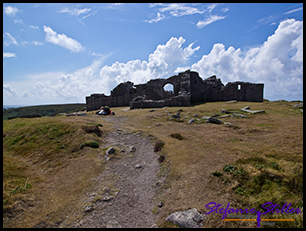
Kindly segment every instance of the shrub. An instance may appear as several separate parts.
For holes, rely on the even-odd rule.
[[[158,162],[161,163],[164,161],[165,157],[164,155],[160,155],[158,159]]]
[[[158,152],[161,151],[162,147],[166,144],[162,141],[157,141],[155,144],[154,148],[154,152]]]
[[[89,146],[93,148],[98,148],[99,147],[99,143],[97,141],[91,140],[92,141],[87,141],[81,144],[81,148],[82,150],[84,146]]]
[[[185,138],[179,133],[173,133],[175,134],[171,134],[171,137],[175,138],[179,140],[181,140]]]
[[[213,172],[212,174],[213,176],[217,176],[218,177],[222,175],[222,173],[218,172]]]
[[[226,164],[223,169],[225,172],[231,172],[237,169],[236,168],[235,166]]]

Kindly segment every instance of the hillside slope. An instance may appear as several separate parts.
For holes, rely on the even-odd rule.
[[[164,180],[159,181],[151,212],[157,217],[157,227],[176,227],[171,223],[165,221],[166,217],[173,212],[190,208],[196,208],[201,211],[208,212],[206,205],[212,201],[224,205],[230,203],[233,208],[260,208],[262,204],[269,201],[277,204],[292,203],[291,207],[303,208],[303,115],[299,109],[292,106],[297,103],[284,101],[259,103],[240,102],[231,104],[223,102],[209,103],[188,107],[180,107],[129,110],[128,108],[112,108],[116,116],[100,117],[89,111],[85,117],[75,116],[69,117],[63,116],[34,118],[30,119],[20,118],[3,122],[3,227],[75,227],[90,214],[83,211],[88,192],[93,192],[100,185],[89,179],[96,179],[101,173],[106,172],[110,162],[105,162],[104,155],[110,144],[106,139],[108,134],[115,132],[124,137],[124,134],[139,134],[140,138],[152,139],[152,144],[147,147],[151,149],[155,141],[161,141],[165,144],[157,154],[164,158],[157,176]],[[208,214],[203,227],[256,227],[256,222],[230,222],[222,221],[222,214]],[[262,227],[303,227],[302,214],[292,214],[293,222],[278,222],[263,224]],[[83,126],[91,126],[99,123],[103,124],[101,138],[93,133],[85,133]],[[209,116],[219,113],[219,119],[232,124],[216,124],[206,123],[202,116]],[[225,117],[220,119],[222,109],[236,112],[247,117]],[[80,148],[81,143],[92,139],[99,143],[99,148],[84,147]],[[265,110],[265,113],[251,114],[239,111],[247,105],[253,110]],[[278,214],[274,213],[264,218],[288,218],[288,214]],[[125,157],[120,154],[113,160],[124,166]],[[173,116],[180,112],[180,119],[176,120]],[[99,194],[95,196],[97,204],[100,200]],[[111,178],[116,181],[117,177],[115,172]],[[120,152],[120,143],[117,143],[117,151]],[[188,123],[193,117],[194,123]]]
[[[27,115],[40,114],[43,116],[54,116],[58,114],[59,113],[68,113],[81,110],[86,109],[86,104],[82,104],[78,103],[79,104],[67,104],[49,105],[29,106],[25,107],[13,108],[6,110],[3,111],[3,120],[7,120],[10,117],[15,117]]]

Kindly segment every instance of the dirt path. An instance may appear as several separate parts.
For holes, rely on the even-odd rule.
[[[110,155],[111,159],[107,163],[106,171],[102,173],[95,179],[96,183],[95,191],[88,197],[88,201],[92,201],[85,210],[87,209],[82,219],[78,222],[76,226],[83,227],[121,227],[125,228],[132,227],[155,227],[156,215],[151,212],[158,202],[154,201],[156,180],[156,175],[159,170],[159,165],[157,160],[158,156],[153,151],[153,146],[150,142],[149,138],[143,137],[139,134],[132,134],[119,128],[124,122],[124,118],[109,117],[114,123],[113,128],[116,130],[106,135],[107,142],[106,147],[113,147],[117,148],[116,154]],[[136,152],[130,152],[131,145],[136,148]],[[120,155],[120,158],[116,158],[116,155]]]

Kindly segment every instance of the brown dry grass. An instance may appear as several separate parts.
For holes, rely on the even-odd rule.
[[[303,200],[299,187],[303,180],[301,173],[303,169],[303,115],[299,110],[291,107],[297,103],[284,101],[272,102],[266,102],[260,103],[239,102],[232,104],[221,102],[203,104],[192,107],[178,107],[160,108],[151,113],[148,109],[125,110],[126,108],[112,108],[117,117],[126,117],[127,119],[122,128],[131,131],[153,136],[165,143],[161,153],[166,159],[161,165],[160,175],[167,175],[166,181],[157,196],[155,212],[159,217],[157,223],[159,227],[174,227],[164,220],[167,216],[176,211],[195,207],[205,212],[209,212],[205,207],[210,201],[225,205],[230,202],[232,208],[243,208],[248,205],[256,207],[260,203],[271,200],[280,203],[291,202],[300,207]],[[89,112],[87,117],[66,117],[23,119],[18,119],[4,122],[4,133],[9,134],[4,139],[4,163],[9,163],[3,168],[13,170],[8,175],[4,174],[4,195],[8,194],[13,188],[23,184],[28,176],[32,187],[21,193],[10,195],[10,202],[5,205],[4,227],[22,227],[45,226],[44,221],[50,227],[55,226],[75,212],[74,209],[81,209],[82,196],[89,191],[92,186],[90,179],[103,169],[103,164],[96,156],[105,147],[101,146],[98,150],[87,147],[79,152],[71,152],[85,139],[95,139],[103,144],[103,137],[97,137],[93,134],[86,134],[81,128],[84,124],[102,122],[104,134],[112,130],[112,123],[97,117],[93,112]],[[59,151],[55,158],[47,159],[37,157],[38,151],[27,156],[21,156],[22,150],[12,149],[5,141],[16,135],[26,131],[26,127],[33,125],[31,121],[38,121],[45,122],[73,124],[68,128],[74,130],[73,136],[64,136],[60,139],[69,144],[67,148]],[[224,125],[209,124],[199,118],[219,113],[221,109],[237,111],[248,105],[253,111],[262,109],[267,112],[263,114],[250,115],[242,112],[238,114],[245,114],[249,118],[225,118],[221,120],[237,125],[238,129]],[[222,221],[220,214],[209,214],[203,227],[256,227],[256,222],[248,222],[240,223]],[[274,182],[260,187],[261,193],[253,193],[252,189],[258,187],[252,177],[260,177],[264,170],[284,179],[280,186]],[[244,180],[222,170],[225,164],[231,164],[248,172],[249,182]],[[181,118],[187,117],[181,122],[171,121],[167,113],[174,114],[181,108]],[[56,146],[45,145],[39,150],[43,153]],[[185,139],[179,140],[170,136],[175,133],[180,133]],[[261,171],[256,167],[262,158],[265,166]],[[298,218],[300,222],[290,223],[295,227],[302,226],[303,222],[302,218]],[[191,125],[187,123],[191,117],[200,119]],[[280,170],[272,169],[271,164],[276,163],[280,166]],[[18,206],[31,213],[18,213]],[[216,177],[211,174],[218,171],[222,173],[222,177]],[[285,222],[278,222],[275,226],[286,227]],[[24,215],[9,217],[10,212]],[[157,207],[159,201],[165,202],[162,208]],[[236,192],[239,187],[245,191],[241,194]],[[298,188],[288,192],[290,185]],[[27,125],[17,127],[23,123]],[[294,176],[297,180],[293,182]]]
[[[179,107],[157,109],[151,113],[148,109],[133,110],[125,113],[130,117],[126,126],[135,131],[144,131],[165,142],[165,146],[162,151],[166,158],[169,168],[166,185],[160,195],[160,200],[165,201],[163,209],[156,210],[159,214],[158,226],[169,226],[165,219],[170,213],[188,208],[195,207],[206,212],[210,211],[204,207],[210,202],[216,202],[225,206],[229,201],[234,208],[239,208],[258,201],[265,201],[274,200],[276,195],[285,197],[279,202],[293,202],[300,205],[303,200],[301,193],[292,194],[290,198],[285,196],[287,188],[282,187],[277,195],[278,188],[274,185],[266,192],[270,195],[261,194],[257,196],[241,195],[237,193],[238,182],[233,179],[227,181],[224,176],[222,181],[211,175],[217,171],[222,172],[224,164],[234,164],[237,160],[258,157],[266,159],[270,163],[277,162],[281,167],[281,173],[288,179],[296,174],[292,169],[296,165],[302,166],[303,154],[303,114],[297,109],[293,109],[294,102],[285,102],[281,101],[258,103],[240,102],[233,104],[228,104],[221,102],[204,104],[193,107],[182,107],[181,118],[188,117],[182,122],[169,121],[166,113],[175,114]],[[190,118],[198,118],[220,112],[221,108],[227,110],[237,111],[248,104],[252,110],[266,110],[265,114],[250,115],[242,112],[238,113],[248,115],[248,118],[226,118],[222,120],[236,124],[240,129],[236,129],[224,125],[208,124],[201,121],[191,124],[186,124]],[[208,215],[204,227],[233,227],[238,226],[233,222],[222,222],[218,213],[214,215]],[[243,165],[236,166],[247,168],[250,173],[255,165],[251,162]],[[186,139],[178,140],[171,137],[171,133],[179,133]],[[240,227],[256,227],[254,222],[237,225]],[[193,117],[194,113],[200,117]],[[282,227],[281,222],[277,224]],[[303,224],[299,222],[297,226]]]

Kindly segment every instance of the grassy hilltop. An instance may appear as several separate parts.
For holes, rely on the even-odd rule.
[[[154,109],[140,109],[130,110],[126,107],[111,108],[116,117],[127,117],[122,129],[135,133],[140,132],[146,136],[153,136],[164,144],[158,154],[164,157],[158,175],[167,177],[154,201],[156,205],[152,212],[158,215],[157,227],[175,227],[172,223],[166,222],[165,218],[172,212],[193,208],[208,212],[205,206],[212,201],[226,206],[230,202],[232,208],[254,208],[258,210],[265,201],[279,204],[292,203],[291,207],[303,208],[303,115],[299,109],[293,107],[297,102],[278,101],[274,102],[265,101],[261,103],[240,102],[229,104],[222,102],[207,103],[189,107],[170,107]],[[32,118],[19,118],[11,120],[3,120],[3,227],[50,227],[57,226],[64,220],[81,219],[78,210],[84,206],[82,198],[93,186],[92,178],[105,169],[106,163],[97,156],[106,150],[105,135],[113,130],[113,124],[96,115],[94,111],[87,112],[87,116],[63,116]],[[256,227],[256,222],[230,222],[222,221],[222,214],[214,214],[207,215],[204,227]],[[275,222],[274,227],[303,227],[303,214],[275,214],[265,215],[265,218],[294,218],[295,222]],[[248,118],[226,117],[221,120],[235,125],[205,123],[203,116],[210,116],[216,113],[222,115],[220,109],[234,111]],[[81,128],[85,126],[103,124],[101,138],[93,133],[87,133]],[[265,113],[251,114],[239,111],[243,106],[249,106],[253,110],[265,110]],[[81,147],[81,143],[92,139],[100,144],[98,148]],[[179,109],[181,120],[174,119],[171,115],[176,114]],[[165,203],[161,209],[157,205],[159,200]],[[195,119],[195,123],[187,124],[191,118]],[[271,227],[266,225],[260,227]]]
[[[16,117],[20,116],[36,114],[40,114],[43,116],[54,116],[58,114],[59,113],[68,113],[76,111],[85,109],[86,105],[87,104],[76,103],[78,104],[67,104],[49,105],[29,106],[25,107],[13,108],[3,111],[3,120],[7,120],[10,117]]]

